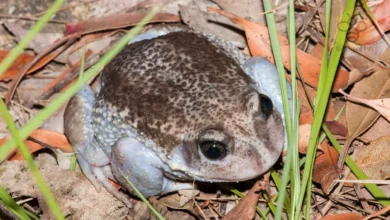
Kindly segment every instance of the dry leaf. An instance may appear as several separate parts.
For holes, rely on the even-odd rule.
[[[360,45],[368,44],[372,44],[382,38],[382,37],[371,20],[370,18],[366,17],[366,18],[357,23],[350,31],[347,36],[349,41],[353,42]],[[390,17],[388,12],[390,9],[390,0],[385,0],[378,4],[377,6],[372,12],[379,26],[383,32],[390,30]]]
[[[28,48],[33,50],[38,54],[45,50],[48,46],[49,45],[62,38],[63,37],[63,33],[50,33],[40,32],[31,42],[28,46]],[[5,22],[3,24],[7,29],[9,31],[15,36],[17,41],[19,42],[26,37],[26,36],[30,31],[29,29],[25,29],[17,23]]]
[[[326,195],[329,195],[336,183],[334,180],[337,180],[339,176],[336,165],[338,155],[337,151],[333,148],[332,148],[327,145],[326,149],[323,146],[323,151],[324,153],[316,158],[315,161],[313,172],[313,181],[320,184],[323,191]]]
[[[299,152],[303,154],[305,154],[307,151],[308,144],[310,135],[311,127],[312,127],[311,124],[300,124],[299,127],[299,133],[298,144]]]
[[[0,76],[0,80],[5,81],[9,81],[15,78],[25,66],[29,65],[33,60],[34,58],[35,57],[31,55],[26,53],[22,53],[13,63],[4,74]],[[48,63],[53,59],[53,55],[50,54],[44,57],[26,72],[28,74],[32,73],[46,65]],[[0,62],[8,55],[9,51],[0,50]]]
[[[69,35],[75,33],[79,33],[83,35],[89,33],[108,30],[117,29],[123,28],[135,25],[143,19],[149,12],[133,12],[131,13],[119,13],[110,15],[103,17],[93,18],[85,20],[75,23],[69,23],[65,25],[65,35]],[[169,13],[157,13],[148,23],[169,22],[180,22],[180,17]]]
[[[37,129],[29,136],[37,140],[54,148],[59,149],[64,152],[73,152],[73,150],[66,137],[62,134],[55,132],[41,129]],[[45,147],[33,141],[27,140],[26,139],[25,143],[27,146],[30,153],[33,153],[42,149],[45,148]],[[19,151],[16,151],[16,155],[15,153],[11,158],[8,159],[13,160],[23,160],[23,157]]]
[[[347,2],[347,0],[339,0],[335,1],[332,1],[331,9],[330,22],[330,34],[329,32],[330,41],[333,42],[333,41],[336,36],[336,32],[339,30],[340,26],[340,22]],[[320,16],[321,25],[324,31],[325,29],[326,31],[326,22],[325,5],[324,5],[318,9],[318,12]],[[318,3],[321,1],[317,0],[316,2]],[[343,30],[346,31],[348,30]]]
[[[374,99],[388,97],[390,96],[390,94],[386,94],[386,91],[390,89],[390,71],[386,70],[380,70],[356,83],[350,93],[351,96],[358,97],[366,99]],[[348,131],[348,139],[354,139],[369,128],[378,117],[379,115],[377,112],[367,107],[348,101],[346,107],[346,116]]]
[[[366,173],[369,179],[384,180],[390,178],[390,153],[389,149],[390,143],[390,136],[385,136],[377,140],[366,146],[362,146],[356,149],[354,153],[355,161],[356,163],[363,172]],[[356,179],[352,178],[353,174],[351,174],[348,179]]]
[[[209,33],[214,35],[219,36],[228,41],[233,42],[240,47],[246,47],[246,41],[243,35],[232,28],[227,28],[225,27],[237,26],[238,29],[240,27],[232,22],[232,21],[225,17],[219,16],[213,13],[207,13],[207,6],[218,7],[211,1],[201,1],[189,1],[189,3],[185,5],[179,5],[180,11],[180,15],[184,23],[190,27],[201,32],[205,33]]]
[[[360,215],[361,214],[351,213],[342,213],[344,214],[328,215],[321,219],[324,220],[360,220],[364,219],[364,216]]]
[[[245,197],[240,200],[239,204],[232,209],[229,213],[222,218],[224,220],[240,220],[253,219],[255,214],[256,208],[260,194],[260,190],[264,189],[264,185],[263,187],[261,180],[255,183],[255,184],[249,191],[245,196]]]
[[[361,137],[365,140],[369,141],[370,142],[384,136],[390,135],[390,124],[387,120],[382,117],[379,117],[377,121],[370,127],[370,129],[365,132]]]
[[[208,8],[209,10],[220,14],[230,18],[234,22],[239,24],[244,27],[250,51],[253,56],[263,56],[269,60],[270,62],[274,63],[273,57],[269,40],[268,30],[266,26],[254,23],[239,17],[227,12],[217,9],[212,8]],[[321,68],[321,61],[313,56],[304,52],[304,51],[297,49],[297,61],[301,71],[306,83],[314,87],[318,87],[319,76]],[[285,67],[290,70],[290,47],[287,39],[283,36],[279,34],[278,37],[279,42],[283,59],[283,63]],[[350,73],[344,70],[340,69],[337,72],[335,80],[333,86],[333,91],[337,91],[339,87],[340,88],[345,88],[348,84],[349,74]]]
[[[346,127],[341,123],[333,120],[334,121],[325,121],[324,123],[330,131],[332,134],[345,137],[348,135],[348,131]]]
[[[390,98],[384,99],[378,99],[372,100],[364,99],[352,96],[353,95],[349,95],[340,90],[340,92],[348,98],[348,100],[354,101],[360,103],[367,105],[373,108],[374,109],[389,121],[390,121]]]

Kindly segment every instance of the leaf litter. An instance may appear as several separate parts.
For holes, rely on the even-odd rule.
[[[112,3],[106,0],[100,0],[93,4],[72,1],[53,19],[64,20],[66,24],[50,23],[53,28],[43,31],[30,45],[29,51],[25,51],[1,79],[1,93],[3,97],[12,90],[11,84],[20,78],[21,82],[17,88],[15,96],[9,96],[11,111],[21,115],[13,115],[20,126],[42,107],[47,99],[63,89],[77,77],[81,57],[87,51],[86,68],[92,65],[112,44],[121,34],[122,29],[126,29],[135,24],[145,13],[145,7],[150,7],[156,1],[147,1],[140,5],[132,1],[116,0]],[[362,8],[358,7],[351,19],[355,25],[349,30],[348,41],[333,89],[333,94],[328,105],[326,123],[341,143],[345,143],[345,154],[353,154],[355,162],[371,179],[389,179],[388,164],[390,160],[385,146],[389,146],[390,128],[388,119],[390,114],[389,93],[390,86],[387,53],[388,46],[373,23]],[[248,0],[242,1],[193,1],[178,0],[169,2],[161,14],[152,22],[182,22],[199,31],[215,34],[234,43],[247,54],[264,56],[273,62],[261,1]],[[313,112],[310,105],[313,101],[318,83],[324,40],[324,1],[308,1],[296,2],[297,31],[299,29],[297,59],[302,71],[304,82],[299,83],[299,96],[302,101],[300,121],[300,152],[305,155],[307,142],[305,138],[309,135]],[[237,198],[232,197],[230,193],[226,191],[205,195],[202,190],[213,190],[213,186],[200,187],[200,193],[177,193],[157,199],[152,202],[166,217],[189,219],[199,218],[250,219],[255,215],[255,207],[266,208],[267,202],[259,191],[258,183],[251,182],[242,190],[249,193],[236,205]],[[324,210],[320,202],[318,209],[313,208],[311,216],[317,219],[361,219],[367,214],[360,211],[368,206],[375,211],[383,208],[376,204],[368,193],[362,193],[346,183],[340,191],[348,196],[339,201],[334,199],[333,190],[336,185],[335,181],[346,167],[340,167],[336,165],[339,155],[326,139],[319,146],[320,150],[315,161],[313,179],[318,190],[313,190],[313,198],[317,201],[324,201],[330,204],[329,212],[321,213],[317,210]],[[64,209],[66,214],[77,216],[93,216],[97,219],[112,218],[117,214],[142,217],[149,216],[150,212],[137,200],[133,210],[125,210],[119,201],[107,193],[96,193],[90,183],[80,174],[70,170],[62,169],[55,163],[42,165],[41,172],[46,176],[51,185],[87,190],[90,195],[84,197],[78,190],[73,199],[76,205],[70,205],[71,200],[63,193],[58,193],[58,202]],[[58,152],[71,152],[71,148],[61,130],[62,113],[59,113],[42,128],[34,132],[26,142],[32,154],[40,158],[54,153],[54,158],[60,157]],[[25,36],[34,18],[20,20],[27,12],[33,15],[41,12],[26,6],[23,0],[16,0],[24,3],[0,13],[11,15],[1,24],[8,30],[0,33],[6,39],[14,36],[18,41]],[[38,201],[38,211],[43,218],[50,215],[33,182],[26,181],[21,192],[11,177],[0,181],[8,186],[9,192],[17,199],[27,196]],[[278,28],[285,67],[289,71],[289,47],[286,35],[286,9],[287,1],[281,1],[274,6],[278,21]],[[12,174],[28,179],[29,172],[22,172],[24,165],[19,154],[15,152],[0,166]],[[385,0],[378,4],[371,6],[372,12],[383,32],[389,31],[387,12],[390,0]],[[332,5],[331,40],[337,28],[337,22],[341,17],[346,1],[339,0]],[[74,34],[68,41],[67,48],[58,49],[57,42],[65,38],[67,34]],[[89,204],[100,204],[103,209],[118,210],[114,216],[99,212],[99,208]],[[356,209],[342,205],[355,202],[346,198],[355,196],[359,195],[360,203],[355,203]],[[9,46],[0,42],[0,59],[8,52]],[[125,18],[116,23],[109,19],[114,15]],[[31,67],[25,68],[40,54],[42,55]],[[8,135],[5,129],[0,140],[4,141]],[[86,201],[75,200],[76,196],[82,197]],[[271,183],[271,192],[275,193],[275,186]],[[207,12],[207,7],[212,7],[213,12]],[[340,94],[338,89],[343,89],[346,93]],[[102,201],[115,201],[108,205]],[[84,184],[80,189],[76,183]],[[55,172],[58,176],[49,176]],[[226,208],[232,204],[234,208]],[[343,100],[343,95],[349,98]],[[340,112],[339,119],[335,118]],[[37,80],[44,82],[37,84]],[[36,94],[27,96],[22,94]],[[226,15],[221,16],[215,12]],[[43,53],[50,48],[49,52]]]

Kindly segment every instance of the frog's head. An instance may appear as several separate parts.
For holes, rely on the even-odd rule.
[[[281,115],[273,105],[271,100],[265,95],[260,94],[255,90],[247,87],[246,91],[238,95],[233,99],[230,95],[229,105],[224,104],[224,108],[219,108],[215,106],[218,112],[215,113],[209,112],[207,119],[201,119],[202,122],[194,132],[188,132],[182,135],[182,143],[170,152],[168,163],[171,169],[183,172],[197,180],[212,182],[222,182],[241,181],[254,178],[266,172],[279,158],[284,144],[284,130]],[[204,117],[200,114],[199,118]]]

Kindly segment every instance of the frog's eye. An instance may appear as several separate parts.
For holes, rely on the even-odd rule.
[[[260,103],[261,109],[261,113],[262,111],[263,117],[264,115],[266,119],[267,118],[272,114],[273,108],[273,104],[270,98],[267,96],[263,94],[260,94],[260,99],[261,105]]]
[[[224,143],[217,141],[203,141],[199,143],[199,147],[203,155],[207,158],[211,160],[219,160],[224,158],[227,154],[227,147]]]

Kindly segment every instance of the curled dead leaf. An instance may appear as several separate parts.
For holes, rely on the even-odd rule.
[[[34,141],[28,140],[24,141],[30,153],[34,153],[46,147],[39,144],[43,143],[48,146],[58,149],[64,152],[69,152],[67,153],[73,152],[73,150],[67,139],[64,135],[57,132],[40,129],[37,129],[29,136],[36,140],[40,142],[38,143]],[[21,153],[17,150],[15,154],[10,157],[9,160],[23,160],[23,157]],[[6,139],[5,137],[1,140]]]
[[[388,149],[390,145],[390,136],[384,136],[366,146],[362,146],[356,149],[354,153],[355,161],[361,170],[368,175],[369,179],[384,180],[390,178],[390,152]],[[347,179],[355,179],[352,173]]]
[[[336,165],[338,154],[338,153],[334,148],[327,146],[327,148],[323,148],[324,153],[316,158],[315,161],[313,172],[313,181],[320,184],[323,191],[326,195],[329,195],[332,190],[337,183],[333,180],[337,180],[339,176],[339,171],[338,173]]]
[[[249,191],[245,196],[244,198],[240,200],[239,204],[232,209],[228,214],[223,217],[223,220],[236,220],[253,219],[255,214],[256,208],[260,194],[261,190],[265,189],[262,182],[258,180],[255,184]]]
[[[123,28],[136,25],[139,22],[149,13],[147,12],[133,12],[131,13],[122,13],[114,14],[103,17],[93,18],[85,20],[75,23],[69,23],[65,25],[65,35],[68,35],[76,33],[84,34],[91,33],[99,31],[116,29]],[[149,23],[168,22],[180,22],[180,17],[173,14],[167,13],[159,13],[151,19]]]
[[[364,219],[364,216],[360,215],[361,214],[351,213],[342,213],[344,214],[328,215],[321,219],[324,220],[360,220]]]
[[[372,22],[370,18],[366,17],[366,18],[357,23],[350,31],[347,36],[348,40],[359,45],[371,44],[377,41],[383,37],[381,35],[375,26]],[[388,12],[390,9],[390,1],[386,0],[378,4],[376,8],[372,12],[379,26],[383,32],[390,30],[390,17]]]

